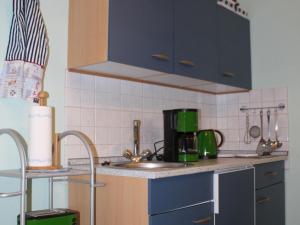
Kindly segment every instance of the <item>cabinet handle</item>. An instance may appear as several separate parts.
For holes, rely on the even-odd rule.
[[[164,54],[153,54],[152,57],[156,59],[164,61],[168,61],[169,59],[168,55]]]
[[[205,224],[210,222],[212,218],[210,217],[208,217],[203,219],[191,221],[195,224]]]
[[[275,172],[269,171],[271,172],[267,172],[263,175],[267,176],[272,177],[279,175],[277,174],[279,173]]]
[[[192,67],[196,67],[196,65],[193,61],[187,60],[180,60],[179,63],[186,66]]]
[[[262,204],[268,202],[270,202],[272,199],[269,197],[263,197],[256,200],[257,205],[258,204]]]
[[[223,76],[226,77],[230,77],[231,78],[236,76],[235,73],[229,72],[223,72]]]

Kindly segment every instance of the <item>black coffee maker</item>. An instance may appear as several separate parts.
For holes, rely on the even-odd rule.
[[[176,109],[172,110],[167,110],[163,111],[164,121],[164,152],[163,157],[164,161],[169,162],[191,162],[198,161],[199,158],[197,148],[197,142],[198,120],[198,113],[197,109]]]

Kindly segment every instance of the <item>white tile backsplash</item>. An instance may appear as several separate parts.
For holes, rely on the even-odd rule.
[[[80,95],[81,95],[80,97],[81,107],[88,108],[94,108],[95,104],[95,93],[93,91],[87,90],[81,90]]]
[[[253,90],[249,92],[250,96],[250,101],[251,103],[256,102],[261,102],[262,100],[262,91],[260,90]]]
[[[142,96],[143,91],[142,90],[142,84],[137,82],[134,82],[123,80],[121,82],[121,94],[126,95],[138,96]]]
[[[95,87],[95,79],[97,79],[93,76],[85,76],[87,77],[82,76],[81,79],[81,86],[80,86],[82,90],[94,91]]]
[[[65,107],[65,119],[67,127],[67,128],[77,126],[81,126],[81,112],[80,114],[81,109],[80,108],[70,107]]]
[[[259,90],[254,90],[248,93],[213,95],[159,86],[128,81],[123,81],[116,79],[72,73],[68,73],[66,80],[65,91],[66,95],[65,106],[66,125],[67,129],[74,129],[79,130],[89,136],[95,145],[98,156],[103,157],[120,156],[124,149],[133,149],[133,120],[137,119],[142,121],[141,128],[141,145],[142,149],[148,148],[153,151],[153,142],[158,141],[163,139],[163,117],[162,110],[178,108],[198,108],[200,116],[200,129],[218,129],[222,131],[225,137],[225,141],[220,150],[255,150],[258,140],[253,141],[250,145],[244,144],[243,139],[245,132],[245,114],[240,112],[240,107],[245,106],[258,107],[276,105],[283,103],[287,104],[287,88]],[[285,142],[282,150],[288,150],[288,113],[286,109],[278,113],[279,124],[280,128],[279,133],[280,140]],[[67,158],[77,158],[86,157],[81,145],[78,140],[70,138],[65,141]],[[259,114],[250,112],[250,124],[259,124]]]
[[[95,144],[100,144],[104,145],[109,143],[109,136],[108,129],[110,128],[106,127],[96,127],[95,132]]]
[[[84,127],[94,127],[95,125],[95,110],[91,108],[81,108],[80,115],[81,113],[81,115],[80,119],[81,117],[80,125]]]
[[[81,105],[81,90],[79,89],[66,88],[65,91],[66,98],[65,99],[65,106],[74,107],[80,107]]]
[[[81,81],[82,75],[80,74],[69,72],[68,72],[66,77],[65,86],[66,88],[79,89],[81,88]]]
[[[275,98],[275,92],[274,94],[275,89],[263,89],[262,92],[262,102],[272,102],[273,105]]]
[[[82,131],[80,132],[82,132],[90,138],[93,143],[95,143],[95,127],[93,126],[87,126],[89,127],[82,126],[80,130]]]
[[[131,111],[141,111],[142,109],[142,97],[138,96],[125,95],[121,95],[121,109]]]

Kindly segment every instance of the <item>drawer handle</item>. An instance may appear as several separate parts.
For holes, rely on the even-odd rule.
[[[269,197],[263,197],[258,199],[257,199],[256,203],[258,204],[262,204],[267,202],[271,202],[269,201],[273,200]]]
[[[192,67],[196,67],[196,64],[193,62],[189,60],[180,60],[179,63],[186,66]]]
[[[276,172],[269,171],[271,172],[267,172],[266,171],[265,176],[273,177],[278,175],[278,173]]]
[[[169,59],[169,57],[165,54],[153,54],[152,57],[156,59],[164,61],[168,61]]]
[[[191,221],[195,224],[205,224],[210,222],[212,218],[210,217],[208,217],[203,219]]]
[[[235,73],[229,72],[223,72],[223,76],[225,77],[232,78],[236,76]]]

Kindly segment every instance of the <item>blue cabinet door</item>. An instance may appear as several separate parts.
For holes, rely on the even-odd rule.
[[[162,213],[167,212],[181,208],[209,201],[213,199],[213,175],[211,171],[206,173],[201,173],[186,175],[171,177],[149,180],[148,184],[149,188],[149,201],[148,214],[153,215]]]
[[[217,6],[218,18],[219,57],[219,74],[218,81],[221,83],[242,88],[251,89],[251,61],[250,38],[250,21],[220,6]]]
[[[216,2],[212,0],[174,0],[174,63],[175,73],[177,74],[189,76],[205,80],[213,81],[217,81],[218,64],[217,61],[217,13]]]
[[[284,225],[285,223],[285,193],[284,182],[265,188],[256,191],[256,225]]]
[[[173,0],[109,0],[109,42],[108,57],[110,61],[146,68],[171,73],[173,70]]]
[[[149,225],[193,225],[197,224],[210,225],[214,225],[213,204],[211,203],[205,203],[207,204],[198,205],[190,207],[180,209],[170,212],[162,214],[151,216],[149,218]]]
[[[260,164],[255,166],[256,188],[257,189],[265,188],[266,187],[282,182],[284,182],[284,161],[280,161],[276,162],[273,162],[264,164]]]
[[[247,169],[249,170],[244,170],[233,172],[228,173],[220,174],[219,179],[219,214],[216,214],[215,221],[216,219],[216,225],[254,225],[254,203],[255,199],[254,174],[254,169]]]

